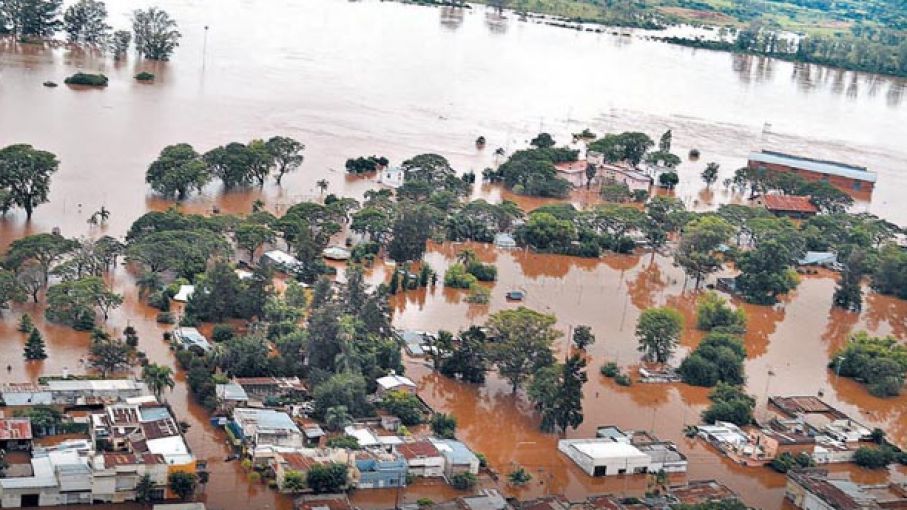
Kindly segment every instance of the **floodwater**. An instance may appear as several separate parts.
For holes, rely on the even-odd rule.
[[[0,220],[0,247],[23,235],[59,227],[65,236],[123,235],[133,220],[147,210],[168,208],[172,203],[147,193],[143,171],[164,145],[188,141],[201,151],[226,142],[283,134],[306,142],[306,162],[279,187],[272,185],[224,194],[215,183],[184,205],[192,212],[247,212],[256,198],[278,213],[299,200],[317,197],[316,180],[328,178],[331,192],[357,197],[375,185],[372,179],[343,175],[343,163],[347,157],[379,153],[397,161],[422,152],[441,152],[462,172],[495,164],[493,149],[516,150],[541,129],[562,140],[588,126],[596,132],[632,129],[655,135],[671,127],[677,154],[699,147],[703,159],[681,164],[678,194],[689,206],[703,208],[740,198],[723,189],[701,190],[698,174],[707,161],[719,161],[724,179],[743,163],[748,150],[764,147],[865,164],[880,174],[870,211],[907,224],[907,208],[898,205],[897,192],[904,187],[904,81],[760,59],[674,47],[635,38],[577,32],[501,18],[480,7],[470,10],[438,9],[379,2],[222,0],[216,6],[196,0],[164,0],[157,2],[178,20],[184,37],[172,63],[117,63],[79,51],[0,42],[0,146],[24,142],[58,154],[62,167],[52,180],[51,202],[38,208],[31,224],[18,211]],[[644,254],[589,260],[474,247],[483,259],[497,263],[500,277],[487,307],[462,303],[463,290],[423,289],[393,298],[395,322],[400,327],[455,330],[484,322],[488,314],[508,306],[502,295],[515,287],[528,291],[526,306],[558,315],[560,329],[589,323],[599,340],[589,351],[589,379],[584,400],[586,422],[568,437],[591,436],[598,424],[645,429],[678,443],[691,460],[689,479],[719,478],[741,492],[749,504],[771,509],[781,507],[784,478],[765,469],[742,469],[682,434],[683,424],[694,423],[707,402],[706,390],[678,385],[618,387],[597,372],[610,359],[625,367],[638,361],[633,331],[640,309],[666,304],[678,307],[691,319],[695,297],[669,260]],[[831,310],[832,278],[808,277],[785,302],[773,308],[748,306],[748,389],[764,404],[766,394],[818,393],[869,425],[886,426],[892,439],[907,442],[907,397],[879,400],[849,379],[836,380],[824,365],[852,329],[907,337],[907,303],[870,294],[861,315]],[[517,463],[534,472],[535,481],[515,494],[525,497],[562,491],[572,498],[599,492],[641,493],[647,488],[644,478],[589,479],[555,452],[556,436],[541,434],[529,405],[493,376],[481,389],[438,377],[417,360],[407,365],[429,403],[457,415],[462,439],[483,453],[503,476]],[[88,336],[41,321],[41,308],[28,303],[2,313],[0,349],[11,368],[0,381],[34,380],[42,374],[82,373]],[[207,413],[189,399],[181,370],[176,388],[166,398],[189,424],[188,441],[198,457],[208,459],[212,480],[199,496],[213,508],[289,508],[290,501],[261,484],[248,482],[238,463],[222,461],[229,451],[222,433],[209,425]],[[152,309],[137,302],[133,276],[121,265],[109,277],[126,302],[107,322],[114,331],[133,324],[151,361],[175,365]],[[47,341],[50,358],[42,362],[21,362],[24,339],[14,328],[21,312],[31,312]],[[47,89],[44,80],[59,81],[76,70],[102,71],[112,78],[106,90]],[[364,507],[392,507],[394,492],[360,491],[353,499]],[[443,271],[460,245],[433,246],[426,260]],[[114,27],[124,27],[133,1],[108,1]],[[452,495],[438,487],[418,486],[403,494],[408,503],[421,496]],[[113,212],[107,227],[90,227],[85,220],[102,205]],[[476,197],[515,198],[493,186],[479,186]],[[146,68],[158,75],[154,85],[138,84],[130,77]],[[687,329],[681,350],[693,349],[702,334]],[[850,469],[859,480],[875,481],[886,475]],[[472,145],[478,134],[489,139],[485,151]],[[380,266],[370,273],[375,282],[387,276]],[[544,201],[519,198],[528,210]],[[586,204],[590,197],[576,192],[571,201]]]

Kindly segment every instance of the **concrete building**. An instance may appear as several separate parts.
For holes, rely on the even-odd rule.
[[[199,350],[203,353],[209,352],[212,348],[212,346],[206,337],[199,332],[197,328],[191,327],[180,327],[173,330],[173,337],[180,345],[183,349],[195,349]]]
[[[433,443],[428,440],[418,440],[420,441],[405,442],[395,447],[395,450],[406,460],[408,467],[408,471],[412,476],[427,477],[443,477],[445,469],[445,458]]]
[[[4,418],[0,420],[0,449],[7,451],[26,451],[31,449],[32,440],[33,438],[30,418]]]
[[[555,164],[555,169],[558,177],[565,179],[575,188],[585,188],[587,181],[586,169],[589,165],[586,160],[576,160],[578,161],[563,162]],[[593,176],[593,181],[595,180],[595,176]]]
[[[452,439],[445,439],[431,438],[430,440],[435,447],[445,459],[445,475],[448,479],[458,474],[467,472],[475,475],[479,472],[480,462],[477,456],[462,442]]]
[[[142,477],[148,474],[155,487],[153,493],[155,498],[165,498],[168,473],[167,463],[162,455],[149,453],[136,455],[129,453],[103,453],[91,457],[92,475],[92,500],[113,503],[119,503],[135,500],[136,496],[135,488]]]
[[[223,384],[217,384],[215,394],[217,399],[218,405],[220,409],[229,413],[236,407],[244,407],[248,404],[249,398],[247,393],[243,387],[234,381]]]
[[[649,191],[653,183],[652,177],[638,170],[622,166],[602,163],[599,167],[599,177],[602,183],[609,182],[621,183],[627,185],[631,193],[635,191]]]
[[[825,181],[846,193],[861,193],[872,194],[877,178],[876,174],[863,167],[838,162],[808,158],[764,150],[760,152],[754,152],[749,155],[748,167],[752,169],[763,169],[770,173],[793,173],[808,181]]]
[[[254,447],[261,446],[274,446],[290,448],[302,448],[304,443],[302,433],[289,415],[283,412],[270,409],[236,408],[233,413],[233,421],[228,425],[237,437]]]
[[[407,462],[403,457],[395,453],[390,453],[382,451],[365,451],[356,452],[355,464],[358,475],[355,485],[358,489],[401,487],[406,485],[407,469]]]
[[[650,457],[631,444],[606,438],[598,438],[596,439],[563,439],[558,442],[558,450],[572,460],[585,472],[590,476],[596,477],[629,474],[644,473],[648,472],[651,464]]]
[[[295,257],[281,250],[271,250],[264,253],[260,260],[260,264],[264,266],[270,267],[278,271],[285,273],[291,273],[301,266],[301,262]]]
[[[378,175],[378,183],[394,189],[401,187],[404,183],[405,179],[405,172],[402,168],[396,167],[387,167],[380,171]]]

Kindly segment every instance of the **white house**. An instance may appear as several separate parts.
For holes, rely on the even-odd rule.
[[[445,459],[445,470],[444,475],[448,478],[458,474],[467,472],[475,475],[479,472],[480,462],[477,456],[463,443],[459,441],[450,439],[430,439],[432,443]]]
[[[262,265],[271,267],[282,272],[289,272],[298,268],[302,263],[295,257],[281,250],[271,250],[264,253],[259,261]]]
[[[378,178],[378,182],[383,185],[393,188],[399,188],[404,184],[405,176],[405,171],[398,167],[388,167],[379,172]]]
[[[380,397],[389,392],[396,391],[404,391],[411,394],[416,394],[417,387],[415,383],[407,377],[391,373],[391,374],[377,379],[378,388],[377,393]]]
[[[641,473],[646,473],[650,469],[651,461],[650,457],[631,444],[613,441],[606,438],[596,439],[566,439],[558,441],[558,450],[575,462],[579,467],[589,475],[594,477]]]
[[[427,440],[421,440],[421,441],[407,442],[400,444],[395,447],[396,451],[403,456],[406,460],[408,468],[408,473],[414,476],[429,477],[443,477],[445,468],[445,458],[433,443]]]
[[[283,412],[267,409],[238,408],[233,411],[234,432],[240,432],[242,439],[250,441],[252,445],[257,446],[270,445],[291,448],[302,448],[304,443],[302,433],[289,415]]]

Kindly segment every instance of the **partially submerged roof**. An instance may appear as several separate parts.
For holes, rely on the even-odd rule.
[[[0,419],[0,440],[28,440],[32,439],[32,429],[30,419],[26,418],[8,418],[4,419]]]
[[[749,161],[753,162],[786,166],[818,173],[843,177],[868,182],[876,182],[877,178],[876,174],[863,167],[833,161],[814,159],[764,150],[760,152],[754,152],[749,155]]]
[[[812,214],[818,213],[818,209],[812,202],[810,196],[784,195],[768,194],[761,197],[764,207],[770,211]]]

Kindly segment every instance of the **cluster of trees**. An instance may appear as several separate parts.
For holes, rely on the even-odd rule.
[[[132,32],[125,30],[112,31],[112,27],[106,23],[108,14],[105,2],[98,0],[79,0],[63,10],[63,0],[1,0],[0,5],[0,34],[9,34],[22,39],[43,39],[50,38],[63,29],[70,43],[85,45],[102,50],[110,50],[117,59],[123,56],[134,38],[136,52],[144,58],[156,60],[168,60],[179,43],[181,35],[175,22],[166,11],[155,7],[133,11]]]
[[[497,276],[497,268],[493,265],[480,262],[474,250],[468,248],[458,252],[457,262],[449,266],[444,276],[444,287],[470,289],[470,295],[467,300],[480,304],[487,303],[488,297],[488,291],[477,282],[493,282]]]
[[[698,386],[711,387],[721,383],[739,386],[745,383],[744,367],[743,363],[746,357],[746,351],[740,338],[734,335],[723,333],[709,333],[697,347],[681,364],[678,371],[686,383]]]
[[[871,337],[865,331],[854,334],[844,348],[837,352],[828,365],[841,376],[854,378],[864,383],[873,395],[881,397],[886,397],[899,395],[903,387],[907,370],[907,347],[898,342],[894,337]]]
[[[448,331],[440,331],[431,346],[434,368],[446,376],[472,383],[484,383],[488,370],[495,368],[500,376],[509,382],[514,393],[526,387],[528,397],[543,418],[540,425],[545,432],[564,432],[568,428],[577,428],[583,422],[582,387],[587,380],[585,358],[577,354],[569,358],[563,364],[555,362],[552,344],[562,334],[554,328],[556,318],[524,307],[514,309],[500,311],[490,316],[484,328],[473,326],[455,336]],[[589,331],[580,342],[585,346],[591,343]]]
[[[157,193],[182,200],[193,191],[199,191],[214,178],[220,179],[226,189],[258,183],[262,187],[272,173],[279,186],[284,175],[297,169],[303,161],[303,144],[289,137],[275,136],[266,141],[257,139],[245,144],[234,142],[212,149],[204,154],[199,154],[191,145],[183,143],[165,147],[146,172],[146,181]]]
[[[346,159],[345,166],[348,173],[355,174],[360,174],[374,172],[380,167],[385,167],[389,164],[389,160],[385,157],[372,156]]]
[[[541,133],[530,142],[533,148],[517,151],[505,162],[496,169],[484,169],[483,178],[490,182],[501,182],[515,193],[533,196],[550,197],[563,197],[569,193],[571,186],[568,181],[558,176],[554,164],[563,162],[576,161],[580,152],[565,147],[561,148],[554,147],[556,143],[549,133]]]
[[[24,237],[11,243],[3,261],[3,267],[0,271],[0,307],[5,307],[10,302],[23,302],[29,294],[36,303],[42,290],[47,289],[45,317],[51,321],[68,325],[79,330],[89,330],[94,329],[99,312],[106,321],[111,310],[122,304],[122,296],[111,291],[102,277],[114,265],[123,251],[123,245],[111,237],[105,236],[96,240],[84,239],[67,239],[58,234],[41,233]],[[50,285],[52,276],[54,285]]]
[[[702,420],[711,425],[717,421],[729,422],[741,426],[747,425],[753,422],[753,410],[755,406],[755,399],[746,393],[742,387],[729,384],[720,381],[708,396],[713,403],[702,413]]]
[[[771,171],[763,167],[751,167],[747,166],[736,170],[732,179],[728,180],[727,184],[732,185],[743,191],[749,191],[751,197],[771,192],[775,192],[790,195],[809,196],[811,201],[822,213],[842,213],[855,202],[852,197],[825,181],[808,181],[797,174]]]

